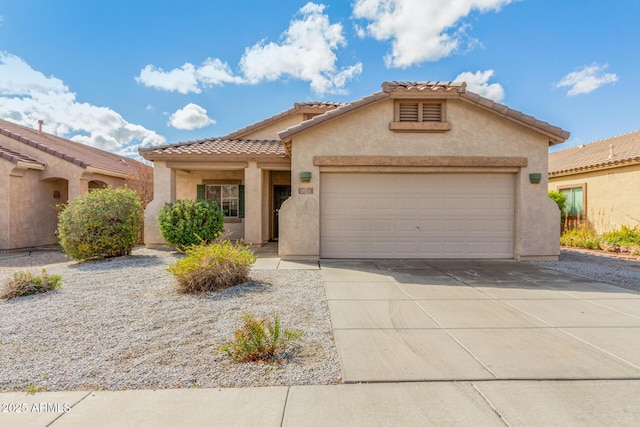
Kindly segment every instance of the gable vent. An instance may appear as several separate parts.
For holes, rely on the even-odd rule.
[[[442,122],[442,111],[441,104],[423,104],[422,121],[427,122]]]
[[[399,122],[419,122],[419,103],[401,103],[399,106]]]

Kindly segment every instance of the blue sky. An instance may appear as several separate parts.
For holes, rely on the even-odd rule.
[[[154,1],[0,0],[0,118],[34,127],[43,118],[46,131],[118,153],[136,156],[138,147],[206,138],[225,134],[285,110],[300,101],[331,101],[348,102],[378,91],[383,81],[465,80],[473,91],[572,132],[570,140],[559,149],[640,129],[640,24],[640,3],[636,0],[597,1],[593,0],[448,0],[252,1]]]

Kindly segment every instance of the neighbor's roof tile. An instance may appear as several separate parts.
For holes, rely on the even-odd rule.
[[[84,168],[90,166],[115,172],[131,175],[138,175],[138,167],[149,167],[132,159],[128,158],[73,141],[4,120],[0,120],[0,134],[77,165]]]
[[[29,156],[6,147],[0,145],[0,157],[13,163],[23,162],[27,163],[31,163],[45,166],[45,163],[33,158]]]
[[[554,152],[549,154],[549,171],[550,175],[563,175],[580,172],[586,170],[606,166],[621,164],[625,164],[629,162],[640,162],[640,130],[636,130],[631,132],[567,149]]]

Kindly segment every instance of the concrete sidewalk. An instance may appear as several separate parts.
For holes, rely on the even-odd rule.
[[[415,426],[427,425],[448,426],[634,426],[640,419],[640,407],[634,398],[640,394],[640,381],[513,381],[392,383],[226,389],[138,390],[114,392],[71,392],[26,394],[10,393],[0,395],[2,410],[0,417],[0,426],[64,427],[105,426],[202,426],[206,425],[249,426]],[[15,413],[16,408],[24,408],[25,412]]]

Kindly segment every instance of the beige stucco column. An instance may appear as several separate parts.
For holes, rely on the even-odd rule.
[[[257,166],[257,162],[251,161],[245,169],[245,234],[245,242],[250,243],[256,246],[261,246],[263,242],[262,237],[262,210],[263,194],[262,190],[263,176],[262,170]]]
[[[10,234],[11,206],[10,202],[11,184],[12,177],[9,175],[14,166],[12,163],[0,159],[0,176],[8,177],[9,181],[0,185],[0,249],[10,249]]]
[[[68,200],[72,200],[79,196],[84,194],[88,192],[88,186],[89,180],[81,176],[81,177],[74,179],[68,179]]]
[[[144,229],[144,236],[145,246],[150,247],[161,247],[167,245],[160,232],[157,221],[157,215],[161,208],[167,203],[172,203],[176,201],[176,175],[175,170],[167,167],[165,161],[154,161],[154,199],[147,206],[145,210]]]

